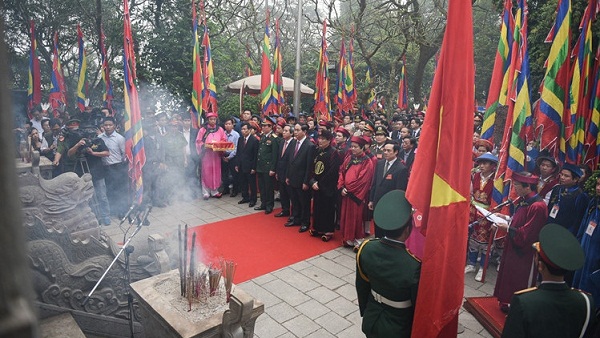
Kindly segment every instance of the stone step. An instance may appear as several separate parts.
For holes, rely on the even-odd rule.
[[[61,314],[47,318],[41,321],[40,326],[40,332],[42,338],[61,338],[65,337],[74,338],[85,338],[84,334],[79,327],[77,323],[69,312],[66,312]]]

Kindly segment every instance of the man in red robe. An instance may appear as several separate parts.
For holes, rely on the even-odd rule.
[[[546,223],[548,214],[547,207],[543,200],[536,192],[538,181],[538,177],[526,172],[512,174],[512,187],[519,198],[516,203],[516,208],[511,221],[507,224],[498,224],[498,227],[507,230],[508,234],[505,240],[505,247],[501,259],[501,263],[495,287],[494,294],[498,299],[501,310],[508,313],[508,305],[514,292],[534,286],[537,279],[537,268],[534,262],[535,251],[531,246],[538,241],[539,233]]]
[[[342,232],[344,246],[353,247],[360,244],[364,238],[363,215],[363,210],[367,202],[367,197],[374,171],[374,163],[365,153],[367,141],[361,137],[352,136],[350,146],[351,156],[346,157],[343,164],[340,168],[339,177],[337,187],[341,193],[342,199],[341,204],[340,227]]]

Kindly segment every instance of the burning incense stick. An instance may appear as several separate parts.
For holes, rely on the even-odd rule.
[[[178,248],[179,252],[178,263],[178,268],[180,280],[180,286],[181,296],[184,296],[184,277],[182,267],[183,249],[182,247],[181,224],[178,224]]]
[[[221,267],[224,278],[226,294],[226,300],[229,304],[231,294],[234,274],[235,274],[236,264],[232,261],[221,260]]]
[[[214,296],[215,295],[219,285],[222,274],[221,270],[217,268],[215,268],[211,265],[210,267],[209,265],[209,282],[210,296]]]

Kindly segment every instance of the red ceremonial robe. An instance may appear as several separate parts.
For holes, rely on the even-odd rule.
[[[542,198],[533,191],[530,195],[526,196],[524,201],[518,204],[511,222],[507,236],[505,239],[505,247],[501,259],[500,268],[495,287],[494,294],[500,303],[509,303],[514,293],[515,292],[535,285],[537,277],[537,267],[534,263],[534,250],[531,245],[539,240],[539,232],[546,223],[548,214],[547,207]]]
[[[341,165],[337,186],[338,190],[346,188],[350,195],[342,196],[340,222],[340,226],[343,236],[343,241],[352,241],[356,239],[361,239],[364,237],[363,216],[363,209],[366,202],[374,171],[373,161],[368,156],[364,155],[359,158],[352,156],[346,157],[342,166]],[[354,200],[361,200],[360,205]],[[351,197],[351,194],[357,198]]]

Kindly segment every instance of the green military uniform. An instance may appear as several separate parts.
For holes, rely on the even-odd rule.
[[[363,318],[362,330],[368,337],[393,338],[410,337],[420,275],[421,265],[420,261],[409,252],[403,242],[391,238],[385,237],[379,240],[368,240],[361,245],[357,254],[356,290],[357,290],[360,313]],[[410,224],[411,208],[404,196],[404,191],[394,190],[383,196],[377,205],[374,215],[376,222],[386,230],[400,230]]]
[[[270,176],[268,172],[275,172],[278,153],[278,136],[272,131],[266,135],[262,135],[260,139],[256,165],[256,170],[258,181],[258,185],[261,198],[261,205],[254,210],[265,210],[268,214],[274,209],[274,176]],[[266,117],[262,124],[270,124],[272,128],[275,124],[275,121],[271,117]]]
[[[530,337],[559,338],[582,337],[592,337],[595,321],[593,297],[582,291],[570,288],[565,282],[551,282],[543,280],[539,286],[516,292],[511,301],[509,313],[501,337],[510,338]],[[577,270],[583,263],[584,259],[583,252],[576,238],[565,228],[557,224],[548,224],[541,231],[539,236],[540,241],[534,245],[542,262],[549,266],[567,271]]]

